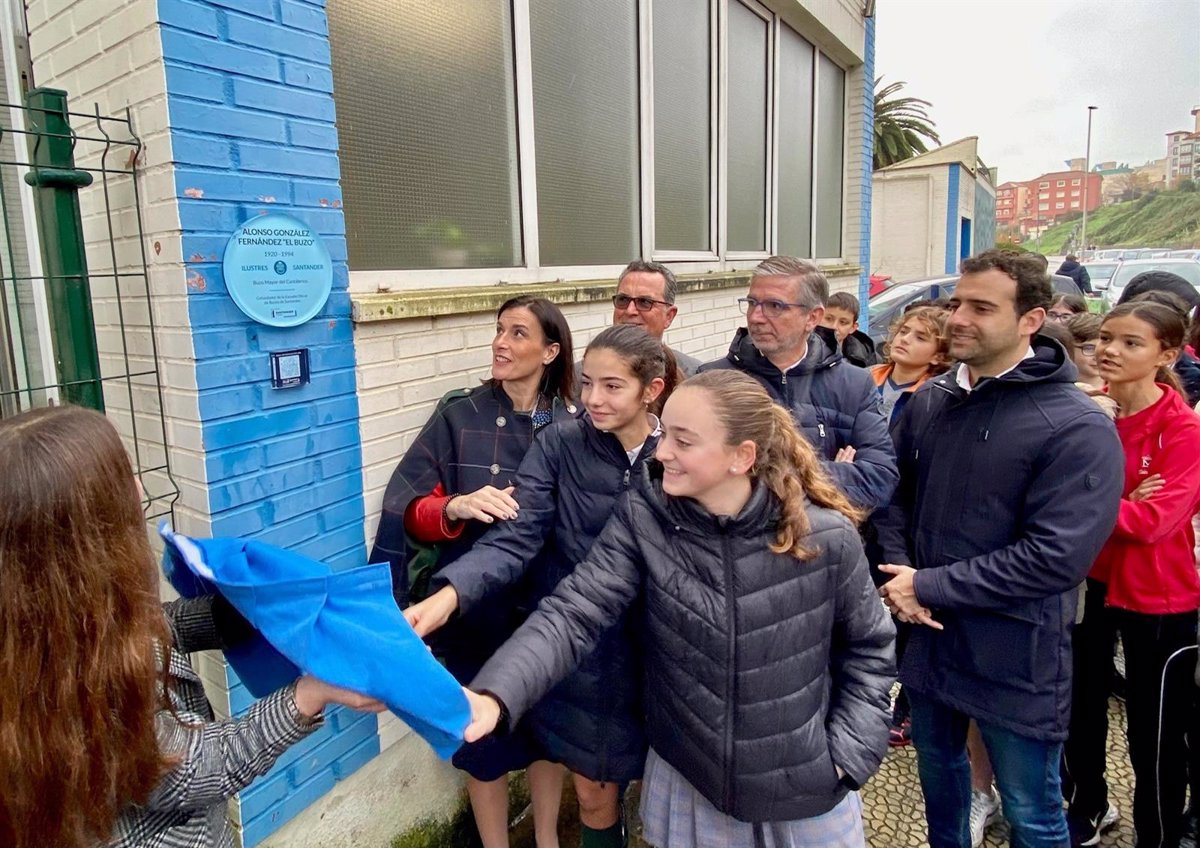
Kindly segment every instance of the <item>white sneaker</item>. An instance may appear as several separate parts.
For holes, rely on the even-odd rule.
[[[972,790],[972,796],[969,823],[972,848],[978,848],[982,845],[987,827],[998,818],[1001,808],[1000,800],[994,788],[989,791]]]

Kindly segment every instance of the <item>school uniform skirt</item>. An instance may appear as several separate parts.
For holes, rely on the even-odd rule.
[[[866,848],[861,801],[857,793],[851,792],[829,812],[812,818],[783,822],[750,823],[737,820],[719,811],[678,772],[651,748],[646,761],[640,808],[644,841],[656,848]]]

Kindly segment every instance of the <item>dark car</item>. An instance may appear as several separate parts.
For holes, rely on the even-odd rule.
[[[868,306],[869,322],[867,332],[878,347],[886,341],[892,323],[912,304],[918,301],[951,298],[960,275],[955,274],[896,284],[870,299]],[[1070,277],[1055,274],[1050,277],[1056,293],[1082,295],[1081,290]]]

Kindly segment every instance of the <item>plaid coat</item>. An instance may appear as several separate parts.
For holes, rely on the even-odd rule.
[[[113,839],[106,848],[230,848],[234,843],[226,808],[226,800],[269,770],[283,751],[321,726],[321,719],[307,720],[294,707],[294,683],[257,702],[243,717],[216,722],[201,683],[185,654],[230,646],[230,627],[222,627],[219,604],[213,595],[163,604],[176,640],[169,652],[169,686],[167,694],[175,714],[164,708],[156,719],[159,744],[165,754],[181,756],[179,764],[165,775],[144,805],[128,807],[119,817]]]

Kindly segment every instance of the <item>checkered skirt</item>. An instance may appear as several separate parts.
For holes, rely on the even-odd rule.
[[[858,793],[850,793],[830,812],[812,818],[782,822],[750,823],[737,820],[719,811],[677,771],[651,749],[646,762],[640,806],[644,841],[656,848],[819,848],[866,848],[861,803]]]

